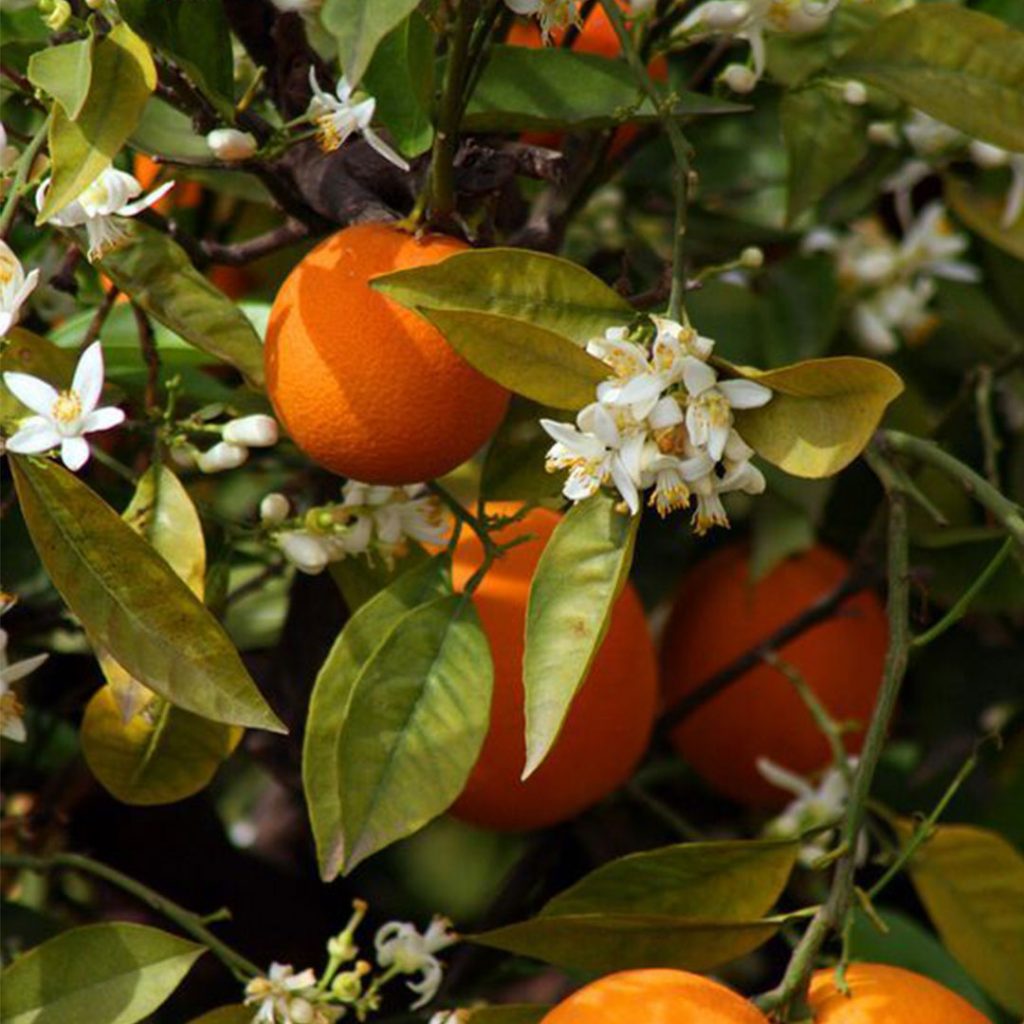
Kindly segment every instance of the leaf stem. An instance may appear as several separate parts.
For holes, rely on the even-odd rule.
[[[62,869],[80,871],[101,879],[133,896],[176,924],[185,932],[204,944],[220,959],[239,980],[244,982],[263,973],[259,968],[214,935],[204,924],[205,918],[186,909],[134,879],[102,863],[82,855],[71,853],[61,853],[46,857],[5,853],[0,860],[4,868],[18,868],[45,874]]]
[[[630,36],[616,0],[600,0],[605,12],[617,35],[623,55],[629,64],[638,84],[650,99],[667,134],[673,153],[675,168],[673,187],[675,207],[672,253],[672,275],[668,309],[669,319],[686,322],[685,305],[686,282],[685,273],[685,239],[687,227],[687,210],[689,189],[691,148],[672,113],[672,95],[665,96],[649,74],[637,49]]]
[[[29,175],[36,156],[46,139],[51,115],[48,114],[26,147],[18,161],[14,178],[0,217],[0,238],[6,239],[16,213],[21,194]]]

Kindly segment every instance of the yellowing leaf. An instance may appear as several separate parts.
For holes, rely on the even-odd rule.
[[[964,179],[949,173],[944,180],[945,198],[957,217],[973,231],[1019,260],[1024,260],[1024,212],[1020,213],[1015,221],[1007,226],[1002,224],[1006,202],[1006,195],[992,194],[983,194]]]
[[[1024,898],[1024,858],[1008,841],[995,832],[967,825],[941,825],[911,859],[910,876],[944,944],[988,993],[1016,1015],[1024,1014]]]
[[[28,77],[33,84],[56,99],[69,119],[78,117],[88,96],[91,81],[94,38],[90,33],[86,38],[59,45],[44,48],[33,53],[28,62]]]
[[[71,202],[108,167],[138,123],[146,103],[156,86],[156,69],[147,46],[125,23],[116,25],[106,37],[95,44],[92,62],[92,73],[87,96],[73,121],[59,104],[53,110],[49,130],[49,149],[53,167],[52,182],[36,223],[42,223]]]
[[[814,478],[830,476],[845,468],[867,446],[888,404],[903,391],[903,383],[895,372],[877,361],[841,355],[833,358],[809,360],[769,371],[733,367],[734,372],[773,389],[773,398],[762,408],[736,411],[736,426],[742,436],[762,457],[795,476]]]

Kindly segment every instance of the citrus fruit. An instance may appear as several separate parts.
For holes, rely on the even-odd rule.
[[[828,594],[846,578],[851,566],[839,555],[821,545],[783,562],[758,583],[751,583],[749,553],[744,546],[728,546],[706,558],[684,577],[663,641],[662,666],[666,703],[669,707]],[[749,671],[687,717],[671,734],[676,749],[710,785],[731,798],[747,805],[777,807],[792,797],[768,782],[755,767],[761,756],[804,776],[825,768],[830,760],[829,745],[790,680],[775,668],[763,663]],[[777,652],[782,661],[796,669],[836,720],[861,723],[844,738],[851,754],[860,749],[882,674],[889,632],[883,607],[875,593],[864,591],[846,601],[834,616],[804,632]]]
[[[466,363],[428,321],[369,287],[371,278],[388,272],[436,263],[467,248],[463,242],[437,234],[417,238],[387,224],[369,223],[346,228],[321,243],[298,263],[281,286],[270,313],[265,348],[267,390],[276,411],[295,443],[314,460],[337,473],[365,482],[399,485],[432,479],[453,469],[475,453],[496,429],[506,410],[509,393]]]
[[[173,209],[194,209],[201,202],[203,190],[199,182],[188,180],[178,182],[173,190],[154,204],[154,210],[167,216]],[[163,179],[162,173],[165,168],[150,157],[138,152],[133,159],[133,175],[139,182],[144,192],[148,192],[154,186],[159,184]]]
[[[604,977],[579,990],[548,1012],[540,1024],[767,1024],[767,1018],[749,1002],[723,985],[696,974],[673,969],[642,969],[621,972]]]
[[[815,1024],[988,1024],[988,1019],[963,998],[931,979],[905,969],[887,965],[856,963],[848,967],[845,978],[851,994],[845,996],[836,987],[834,970],[830,968],[816,972],[811,981],[808,1002],[814,1013]]]
[[[561,518],[553,511],[539,508],[493,534],[503,544],[518,536],[531,534],[534,538],[508,550],[491,568],[472,597],[491,647],[494,666],[494,685],[490,728],[480,755],[453,813],[467,822],[490,828],[515,831],[537,828],[568,819],[611,792],[626,779],[647,746],[657,702],[657,660],[641,605],[632,587],[627,585],[614,607],[610,626],[585,682],[577,694],[562,731],[546,760],[525,782],[520,779],[525,759],[522,665],[526,611],[531,578],[542,550]],[[482,545],[474,533],[464,530],[455,551],[452,577],[460,589],[483,561]],[[489,507],[490,514],[511,515],[519,506],[498,503]]]

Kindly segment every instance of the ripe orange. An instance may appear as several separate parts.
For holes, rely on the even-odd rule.
[[[542,1020],[540,1024],[767,1024],[767,1018],[749,1002],[723,985],[701,976],[684,971],[667,969],[628,970],[604,977],[582,988],[552,1009]]]
[[[185,180],[177,183],[174,189],[155,204],[154,209],[162,214],[167,215],[173,209],[191,209],[198,206],[202,198],[202,185],[195,181]],[[133,159],[133,174],[145,192],[157,184],[165,167],[145,154],[137,153]]]
[[[436,263],[468,247],[457,239],[435,234],[418,239],[388,224],[350,226],[327,239],[300,261],[282,285],[271,310],[265,348],[267,390],[276,411],[294,441],[314,460],[340,474],[371,483],[406,484],[440,477],[472,456],[495,430],[506,410],[509,393],[466,363],[428,321],[369,287],[369,278],[396,270]]]
[[[685,577],[663,640],[662,665],[666,702],[670,706],[834,589],[848,575],[849,565],[841,556],[821,546],[785,561],[757,584],[750,584],[747,548],[732,545],[710,555]],[[758,757],[765,757],[797,773],[808,775],[827,766],[830,758],[828,744],[790,681],[774,668],[760,664],[680,723],[671,736],[678,751],[709,784],[733,799],[748,805],[773,807],[786,803],[790,796],[764,779],[754,766]],[[881,678],[889,633],[883,606],[874,592],[863,592],[848,600],[833,618],[814,627],[781,649],[778,656],[798,671],[837,721],[868,722]],[[858,752],[863,740],[863,727],[845,736],[849,752]]]
[[[904,969],[887,965],[859,963],[849,965],[846,976],[851,995],[845,996],[836,988],[834,969],[820,970],[813,976],[809,992],[809,1004],[814,1013],[815,1024],[988,1024],[988,1019],[962,997],[929,978]]]
[[[570,818],[617,788],[629,775],[645,749],[651,730],[657,698],[657,659],[639,599],[628,584],[616,603],[609,629],[585,683],[579,691],[557,742],[541,767],[523,783],[520,778],[525,759],[522,665],[526,608],[530,582],[538,560],[560,517],[548,509],[533,509],[522,519],[495,534],[502,543],[527,533],[535,538],[510,549],[489,571],[473,598],[491,647],[495,671],[490,730],[467,785],[452,810],[459,818],[484,827],[514,831],[542,827]],[[456,587],[462,587],[483,561],[482,546],[474,533],[464,530],[456,547],[453,574]],[[511,514],[519,507],[513,504],[492,504],[491,514]]]

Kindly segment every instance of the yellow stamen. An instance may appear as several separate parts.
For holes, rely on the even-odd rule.
[[[82,407],[80,398],[73,389],[60,392],[51,409],[51,417],[59,423],[67,425],[75,422],[82,415]]]

